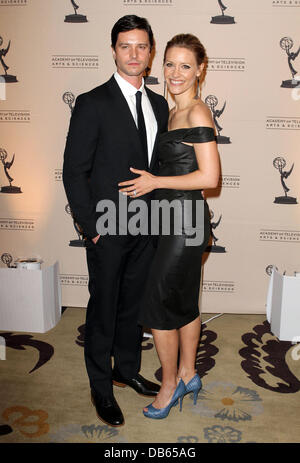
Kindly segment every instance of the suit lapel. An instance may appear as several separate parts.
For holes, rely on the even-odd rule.
[[[122,124],[126,126],[127,124],[127,131],[128,135],[132,140],[138,150],[141,150],[142,148],[136,124],[130,109],[126,100],[118,84],[113,75],[108,82],[111,92],[111,97],[112,97],[117,110],[116,119],[116,124],[118,119],[120,119]]]
[[[117,82],[113,75],[108,82],[111,91],[111,95],[118,110],[118,112],[116,115],[116,119],[119,117],[123,119],[123,123],[125,122],[128,126],[128,130],[135,135],[138,135],[137,127],[136,126],[135,121],[132,115],[126,99],[123,94]]]
[[[142,147],[139,136],[137,127],[127,102],[121,90],[113,75],[108,82],[108,85],[111,92],[111,96],[118,111],[116,119],[116,122],[119,117],[123,124],[127,124],[128,134],[132,140],[138,150],[141,151]],[[157,106],[151,94],[145,85],[145,89],[153,110],[155,117],[157,121],[157,132],[154,144],[151,158],[150,165],[147,169],[151,170],[154,164],[156,157],[158,138],[160,131],[160,120],[159,111]]]

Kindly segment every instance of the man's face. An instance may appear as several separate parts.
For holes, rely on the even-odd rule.
[[[148,34],[145,30],[133,29],[133,30],[119,33],[115,48],[112,51],[114,59],[116,63],[119,74],[126,79],[126,77],[141,76],[146,68],[147,68],[150,57],[150,44]]]

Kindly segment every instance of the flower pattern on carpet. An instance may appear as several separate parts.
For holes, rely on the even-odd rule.
[[[215,425],[213,426],[204,428],[204,438],[210,443],[236,443],[241,441],[242,437],[242,432],[229,426],[223,427],[219,425]]]
[[[70,425],[63,426],[57,429],[57,431],[48,435],[49,442],[56,443],[72,442],[73,438],[77,442],[79,441],[83,443],[102,443],[106,442],[119,443],[126,443],[127,441],[124,436],[120,435],[120,431],[115,428],[106,425],[94,424],[87,425],[73,424],[68,424]]]
[[[10,427],[12,426],[6,425],[0,425],[0,436],[6,435],[12,433],[13,431],[14,430]]]
[[[177,442],[184,443],[197,443],[199,442],[199,438],[196,436],[192,436],[188,435],[190,436],[181,436],[177,438]]]
[[[5,343],[7,348],[12,348],[18,350],[26,350],[25,346],[33,347],[38,350],[39,354],[39,358],[36,364],[29,372],[30,373],[36,370],[42,366],[50,360],[54,353],[54,347],[48,343],[35,339],[32,335],[24,334],[14,334],[10,332],[0,332],[0,336],[5,339]]]
[[[238,353],[245,359],[241,362],[241,366],[248,376],[256,385],[274,392],[285,393],[294,393],[300,391],[300,381],[290,370],[286,360],[286,356],[289,350],[293,348],[292,343],[288,341],[280,341],[271,333],[269,324],[266,320],[263,324],[254,326],[253,332],[247,333],[242,336],[242,340],[247,347],[242,348]]]
[[[193,393],[189,394],[191,410],[195,413],[208,417],[212,417],[235,422],[242,421],[248,421],[252,420],[252,417],[260,414],[263,412],[262,401],[256,391],[229,383],[219,382],[211,382],[206,385],[199,393],[196,405],[193,405]]]
[[[3,419],[10,425],[13,430],[17,429],[20,433],[26,437],[31,438],[36,438],[48,433],[50,426],[46,421],[48,418],[48,413],[43,410],[32,410],[25,406],[16,405],[5,409],[2,415]]]

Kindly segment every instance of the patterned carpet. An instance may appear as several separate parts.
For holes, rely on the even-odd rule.
[[[177,406],[165,420],[156,421],[145,418],[142,413],[142,408],[149,403],[149,399],[139,396],[129,388],[115,388],[115,395],[125,415],[125,426],[118,428],[110,428],[97,419],[94,408],[90,401],[89,389],[83,356],[85,309],[67,308],[57,326],[46,334],[0,332],[6,343],[6,360],[0,361],[1,374],[0,421],[0,443],[34,442],[69,443],[198,443],[294,443],[300,441],[300,347],[294,346],[289,342],[280,342],[271,334],[269,325],[264,315],[224,315],[204,325],[197,355],[197,369],[203,381],[203,387],[195,406],[190,396],[185,396],[182,413]],[[142,375],[153,380],[162,378],[158,360],[152,339],[145,338],[143,344]],[[210,314],[203,314],[203,321],[210,319]]]

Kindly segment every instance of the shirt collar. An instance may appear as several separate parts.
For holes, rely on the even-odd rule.
[[[131,96],[135,95],[138,90],[145,94],[144,79],[142,79],[142,83],[141,87],[137,90],[136,87],[135,87],[126,80],[116,71],[114,74],[114,76],[118,84],[122,91],[125,96]]]

